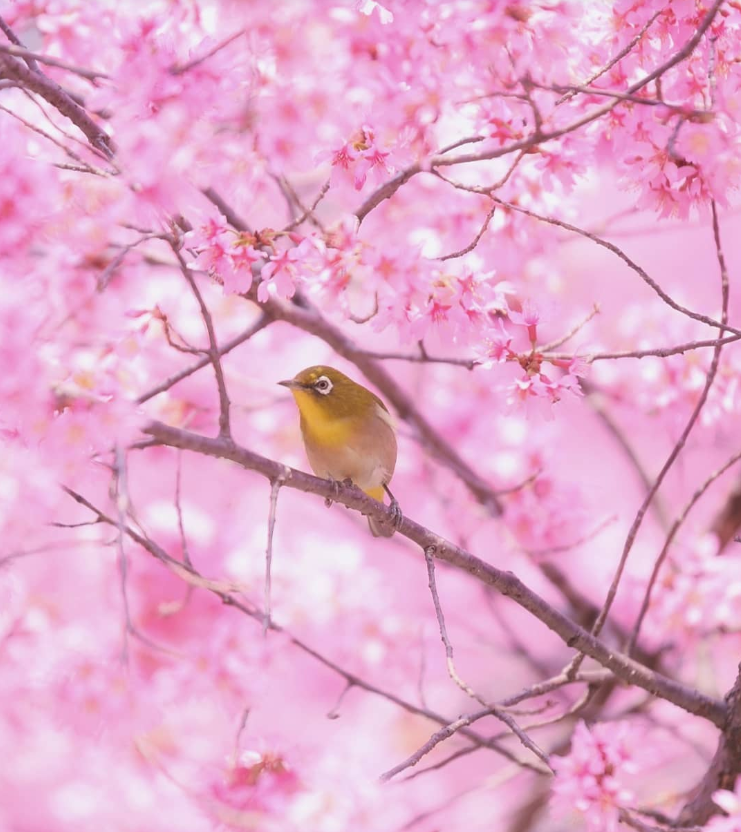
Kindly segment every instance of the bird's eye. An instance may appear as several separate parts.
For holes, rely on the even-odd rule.
[[[313,388],[324,395],[326,395],[331,391],[332,387],[332,383],[326,376],[322,376],[316,381]]]

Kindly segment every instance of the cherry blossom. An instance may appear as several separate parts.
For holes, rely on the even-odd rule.
[[[0,828],[11,830],[317,830],[487,830],[740,829],[737,761],[710,763],[735,741],[741,598],[739,263],[741,5],[733,0],[577,2],[573,0],[359,0],[243,3],[235,0],[21,0],[0,3],[0,695],[0,745],[10,762],[0,775]],[[336,368],[377,395],[396,431],[398,453],[389,487],[399,505],[392,537],[371,537],[365,515],[390,521],[391,511],[349,485],[314,477],[301,440],[310,418],[278,382],[314,365]],[[344,411],[323,438],[352,437],[361,419]]]

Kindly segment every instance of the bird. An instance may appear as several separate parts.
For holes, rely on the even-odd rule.
[[[369,516],[368,521],[371,532],[375,537],[391,537],[403,518],[398,503],[387,486],[393,475],[397,458],[397,446],[395,426],[387,407],[378,396],[337,369],[322,364],[301,370],[294,378],[277,382],[291,390],[299,411],[301,432],[307,456],[313,472],[318,476],[338,482],[351,482],[377,501],[384,502],[384,493],[389,494],[392,523],[379,521]]]

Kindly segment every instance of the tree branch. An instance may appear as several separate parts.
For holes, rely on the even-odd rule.
[[[4,76],[42,97],[59,112],[75,124],[87,138],[91,146],[103,154],[106,158],[111,159],[114,155],[111,141],[107,134],[93,120],[83,107],[76,103],[58,84],[47,77],[30,69],[18,60],[10,56],[0,54],[0,68]]]
[[[719,726],[725,720],[725,707],[722,703],[672,680],[613,650],[551,606],[521,582],[513,573],[500,570],[404,516],[398,532],[417,544],[422,551],[433,546],[436,557],[467,573],[510,598],[542,622],[569,646],[593,658],[625,682],[639,687]],[[246,469],[253,470],[270,479],[274,479],[286,471],[285,466],[251,451],[225,438],[210,438],[152,420],[143,429],[161,444],[232,461]],[[293,469],[287,469],[288,473],[284,486],[331,499],[363,514],[372,516],[382,522],[390,523],[393,519],[388,507],[374,500],[355,487],[341,486]]]

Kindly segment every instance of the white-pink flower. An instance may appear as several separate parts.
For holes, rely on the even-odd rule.
[[[635,796],[625,782],[636,770],[636,750],[632,740],[630,726],[626,723],[605,723],[589,727],[583,722],[579,722],[573,733],[570,753],[563,757],[553,759],[552,764],[557,774],[553,782],[551,804],[556,814],[578,813],[592,832],[611,832],[618,827],[620,809],[631,804]]]

